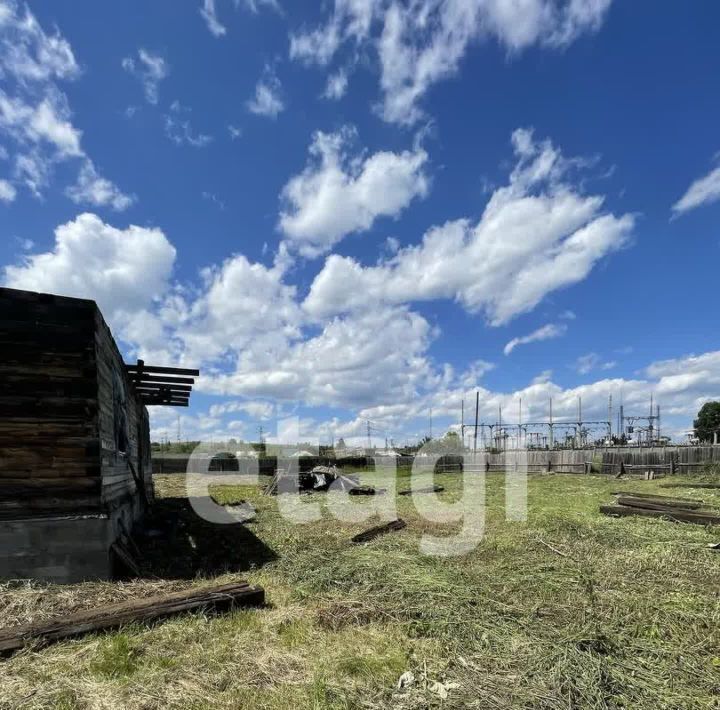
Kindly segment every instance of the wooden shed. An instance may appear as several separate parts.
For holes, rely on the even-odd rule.
[[[29,578],[60,582],[110,578],[114,572],[116,543],[130,533],[153,499],[148,412],[146,405],[187,406],[193,378],[195,371],[126,364],[95,301],[0,288],[0,579]]]

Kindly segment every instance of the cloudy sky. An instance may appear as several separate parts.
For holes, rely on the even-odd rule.
[[[0,282],[5,286],[94,298],[129,359],[202,368],[190,409],[153,409],[153,436],[176,435],[179,411],[183,436],[256,438],[258,425],[273,434],[278,417],[298,416],[305,437],[364,436],[368,419],[377,437],[402,441],[429,433],[431,410],[435,435],[459,421],[461,402],[480,391],[481,419],[494,422],[499,405],[512,422],[522,397],[524,419],[545,419],[551,395],[556,418],[574,416],[579,395],[586,416],[606,416],[609,395],[631,412],[646,412],[651,394],[661,404],[667,432],[685,431],[703,400],[720,396],[720,345],[715,287],[720,244],[720,56],[718,3],[591,0],[338,0],[305,4],[280,0],[232,0],[23,3],[0,0]]]

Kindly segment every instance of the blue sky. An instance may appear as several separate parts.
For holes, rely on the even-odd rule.
[[[129,359],[197,366],[204,372],[182,421],[184,436],[253,438],[259,423],[272,432],[278,417],[297,415],[307,436],[363,436],[367,420],[398,442],[427,432],[432,408],[436,434],[457,422],[462,398],[480,390],[483,420],[492,421],[500,404],[512,421],[521,396],[526,417],[544,418],[552,395],[556,417],[572,417],[579,395],[589,416],[606,413],[609,394],[633,411],[647,408],[651,393],[662,406],[667,431],[684,432],[703,400],[720,396],[720,349],[713,286],[720,241],[715,229],[720,211],[718,4],[596,0],[446,1],[441,0],[295,3],[267,0],[128,3],[18,3],[0,0],[0,278],[5,285],[96,298]],[[175,435],[177,410],[153,410],[154,436]]]

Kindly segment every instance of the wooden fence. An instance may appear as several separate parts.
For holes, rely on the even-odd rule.
[[[621,471],[650,471],[670,473],[692,473],[709,464],[720,464],[720,446],[670,447],[647,448],[617,447],[565,450],[513,450],[500,454],[479,454],[473,463],[471,455],[465,457],[449,455],[438,458],[430,457],[428,461],[407,456],[394,459],[380,454],[376,457],[356,457],[336,460],[323,457],[303,457],[299,459],[285,459],[272,456],[257,460],[214,457],[208,468],[214,472],[246,472],[257,471],[262,475],[272,475],[278,467],[289,467],[290,463],[299,466],[299,471],[308,471],[317,465],[334,465],[355,469],[396,464],[400,467],[412,466],[417,470],[425,469],[443,472],[520,470],[525,468],[529,472],[602,473],[615,474]],[[154,455],[153,460],[153,473],[183,473],[187,471],[189,455]]]

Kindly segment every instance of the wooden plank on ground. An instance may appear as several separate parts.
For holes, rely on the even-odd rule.
[[[406,523],[401,519],[397,519],[388,523],[374,527],[356,535],[352,539],[352,543],[362,543],[367,542],[379,536],[392,531],[400,530],[406,527]]]
[[[691,502],[668,498],[664,499],[650,498],[624,495],[626,496],[619,496],[617,500],[617,504],[633,507],[653,509],[669,509],[697,510],[702,507],[702,503],[696,502]]]
[[[691,511],[676,509],[669,509],[659,510],[633,507],[621,505],[600,505],[600,512],[606,515],[615,517],[636,516],[663,518],[674,521],[692,523],[704,525],[720,525],[720,515],[698,511]]]
[[[373,496],[377,494],[381,494],[385,493],[385,489],[377,489],[371,486],[363,485],[356,485],[348,489],[348,494],[354,496]]]
[[[23,626],[0,629],[0,652],[10,652],[23,648],[27,643],[37,641],[46,643],[84,634],[123,626],[130,623],[144,623],[189,611],[203,610],[226,611],[238,606],[255,606],[264,604],[264,591],[261,587],[251,586],[244,582],[239,582],[191,589],[121,603],[75,613],[54,620]]]
[[[445,490],[443,486],[437,485],[421,488],[415,490],[411,489],[398,492],[398,495],[402,496],[406,496],[411,495],[415,493],[436,493],[441,492]]]
[[[703,489],[720,489],[720,483],[668,483],[664,484],[660,484],[660,487],[667,488],[680,488]]]
[[[681,497],[673,496],[669,497],[651,493],[631,491],[615,491],[610,494],[616,496],[629,496],[639,498],[645,498],[650,500],[665,501],[669,502],[672,501],[681,501],[687,503],[695,503],[702,505],[703,501],[699,499]]]

